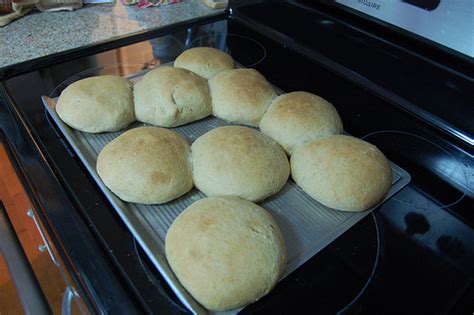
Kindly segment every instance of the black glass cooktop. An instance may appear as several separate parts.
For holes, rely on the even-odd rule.
[[[302,90],[317,94],[332,102],[341,115],[346,131],[378,146],[387,157],[411,173],[412,183],[277,285],[270,295],[244,309],[243,313],[290,313],[305,309],[313,313],[456,313],[474,310],[474,268],[473,163],[471,154],[457,145],[457,141],[404,111],[371,90],[352,81],[350,76],[346,76],[289,45],[281,43],[240,22],[234,17],[199,26],[192,26],[163,36],[150,38],[138,43],[62,62],[9,78],[4,84],[13,106],[17,110],[73,203],[75,209],[93,234],[129,295],[141,310],[159,313],[179,313],[185,311],[108,203],[77,157],[60,137],[41,105],[40,95],[50,95],[57,86],[72,75],[91,68],[112,64],[132,64],[142,69],[171,61],[187,47],[212,46],[228,52],[242,65],[256,68],[272,83],[287,92]],[[352,42],[348,40],[337,54],[341,56],[360,46],[365,37],[361,35]],[[394,66],[390,60],[374,52],[389,68]],[[117,74],[127,74],[129,67],[117,67]],[[314,32],[329,22],[319,23],[315,19]],[[55,221],[69,214],[57,211]],[[371,69],[383,79],[388,73]],[[367,57],[359,61],[364,64],[372,52],[367,50]],[[267,13],[264,18],[277,22]],[[415,89],[423,89],[423,81]],[[363,45],[371,45],[370,39]],[[25,93],[26,84],[30,89]]]
[[[360,76],[359,84],[370,85],[374,88],[385,90],[386,97],[390,99],[398,98],[397,105],[418,115],[426,120],[457,132],[460,137],[474,145],[474,125],[471,120],[474,116],[473,96],[474,84],[474,64],[472,59],[451,56],[431,47],[425,47],[416,42],[406,40],[398,33],[376,24],[354,19],[353,23],[343,22],[343,11],[336,11],[331,7],[323,7],[324,11],[319,11],[309,8],[305,11],[293,4],[284,3],[279,5],[273,5],[269,11],[264,4],[241,8],[237,10],[249,20],[266,26],[260,28],[272,36],[295,42],[316,54],[321,54],[329,58],[331,62],[349,68]],[[319,7],[315,1],[294,1],[309,6]],[[338,18],[332,18],[330,14],[336,14]],[[389,90],[397,95],[390,95]],[[368,33],[375,34],[367,37]]]

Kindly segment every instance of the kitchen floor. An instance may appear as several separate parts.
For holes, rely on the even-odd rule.
[[[9,314],[22,314],[22,310],[21,305],[12,280],[9,272],[6,263],[3,258],[3,255],[0,255],[0,315]]]

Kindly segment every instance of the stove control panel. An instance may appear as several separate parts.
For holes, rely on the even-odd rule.
[[[334,0],[338,3],[411,32],[459,52],[470,57],[474,57],[474,0]]]

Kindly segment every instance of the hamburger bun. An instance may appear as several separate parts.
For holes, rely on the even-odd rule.
[[[202,199],[192,204],[177,217],[167,232],[165,249],[167,259],[173,271],[181,283],[196,300],[206,308],[213,311],[221,311],[237,308],[256,301],[271,291],[283,273],[286,262],[286,251],[284,241],[280,231],[274,219],[266,210],[255,204],[235,197],[215,197]]]
[[[313,198],[328,207],[339,210],[357,212],[369,209],[381,202],[391,188],[392,180],[392,174],[389,162],[380,150],[375,146],[367,142],[353,137],[342,135],[336,135],[311,141],[297,148],[291,157],[291,170],[294,181],[307,193]]]

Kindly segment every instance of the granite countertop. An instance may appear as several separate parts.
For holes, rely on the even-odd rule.
[[[116,3],[87,5],[75,11],[45,12],[33,12],[7,25],[0,29],[0,69],[18,63],[100,42],[121,36],[158,28],[192,19],[218,14],[224,10],[213,10],[204,5],[200,0],[186,0],[177,4],[140,9],[136,6],[124,6],[119,1]]]

